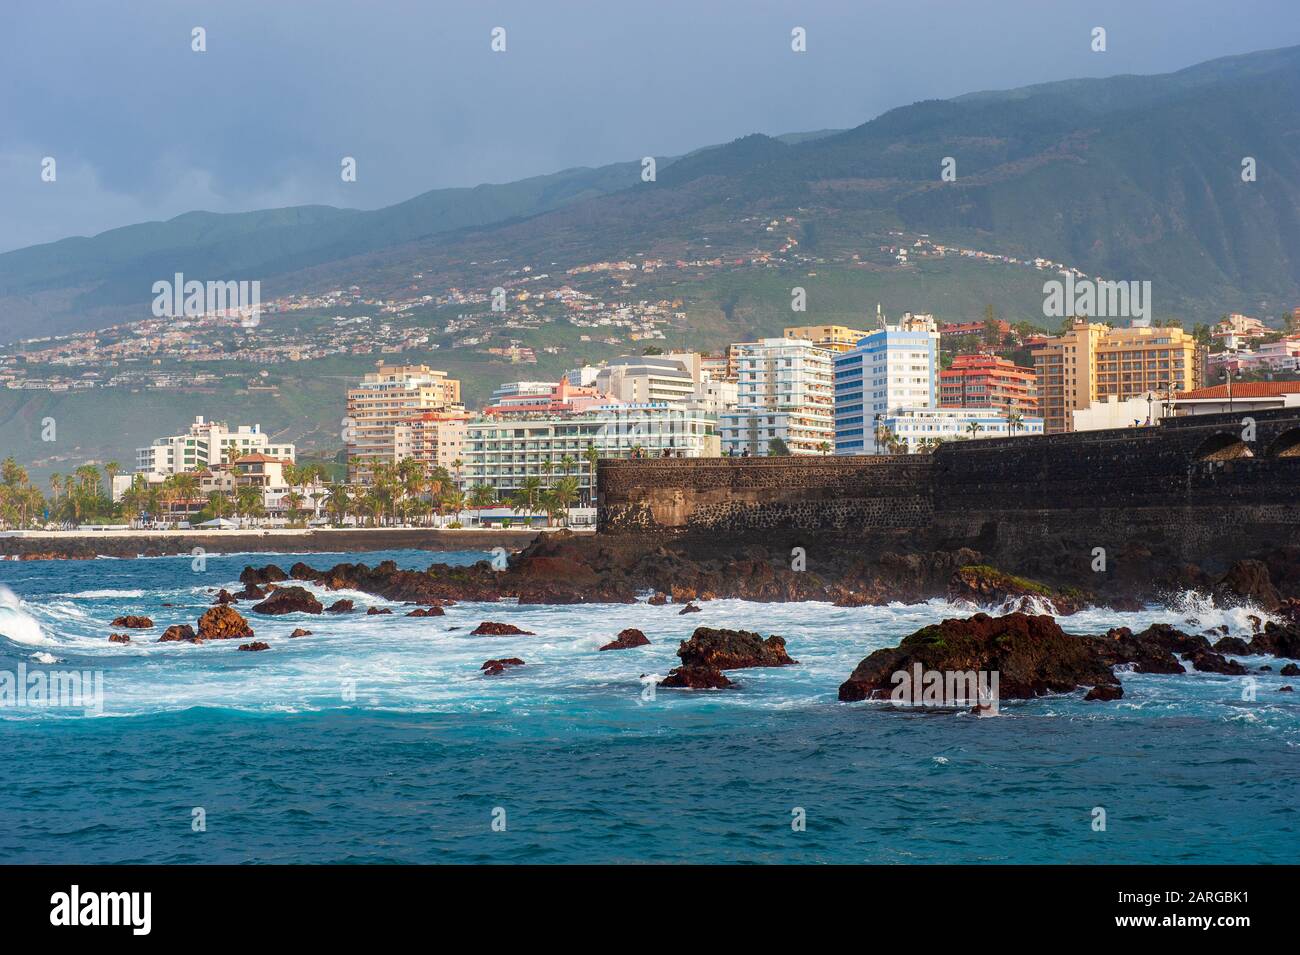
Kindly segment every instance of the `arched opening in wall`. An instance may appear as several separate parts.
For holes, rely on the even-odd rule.
[[[1270,457],[1291,458],[1300,458],[1300,427],[1283,432],[1270,446],[1268,452]]]
[[[1199,461],[1223,461],[1254,457],[1253,453],[1250,448],[1238,433],[1220,433],[1207,438],[1196,451],[1195,459]]]

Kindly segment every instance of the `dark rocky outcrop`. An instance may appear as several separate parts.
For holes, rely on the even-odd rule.
[[[1128,665],[1136,673],[1175,674],[1183,673],[1184,669],[1175,654],[1150,635],[1150,629],[1136,636],[1126,626],[1110,630],[1104,637],[1094,638],[1094,647],[1100,659],[1108,666]]]
[[[527,635],[531,636],[535,634],[510,624],[488,621],[484,621],[469,635],[476,636],[484,635],[495,636]]]
[[[1295,659],[1300,659],[1300,626],[1294,623],[1278,624],[1271,621],[1264,625],[1263,632],[1253,637],[1250,643],[1250,651],[1255,654],[1263,654]]]
[[[368,615],[391,615],[393,612],[391,608],[370,606],[365,613]]]
[[[441,606],[436,605],[426,609],[424,608],[418,608],[407,613],[406,616],[411,617],[427,617],[444,616],[445,612]]]
[[[671,670],[665,678],[658,684],[658,688],[715,689],[733,688],[735,684],[717,668],[709,666],[685,665]]]
[[[1285,676],[1300,676],[1300,667],[1295,664],[1286,664],[1279,671],[1280,675]]]
[[[255,641],[250,643],[240,645],[237,649],[240,651],[262,651],[269,650],[270,646],[266,643],[261,641]]]
[[[1246,641],[1241,637],[1223,637],[1215,642],[1212,648],[1215,652],[1223,654],[1242,655],[1248,655],[1251,651]]]
[[[254,631],[241,614],[228,605],[211,607],[199,618],[197,635],[200,640],[217,639],[249,638],[254,636]]]
[[[312,635],[312,631],[301,628],[297,628],[288,635],[292,638],[298,638]]]
[[[1023,611],[1029,610],[1034,599],[1050,601],[1060,615],[1069,615],[1095,602],[1095,598],[1079,590],[1057,589],[1033,580],[1012,575],[986,565],[968,565],[957,569],[948,584],[948,597],[953,600],[968,600],[981,606],[991,606]]]
[[[791,659],[787,652],[784,638],[779,636],[764,637],[754,632],[701,627],[696,629],[690,638],[680,644],[677,653],[684,667],[710,667],[722,670],[756,667],[776,667],[796,664],[798,661]]]
[[[500,659],[493,659],[486,661],[480,668],[486,676],[497,675],[505,671],[507,668],[521,666],[525,665],[525,661],[519,658],[504,658]]]
[[[922,629],[904,639],[897,647],[877,650],[862,660],[839,690],[839,700],[888,699],[897,684],[893,674],[935,670],[941,673],[997,672],[999,699],[1031,698],[1050,693],[1070,692],[1082,686],[1113,685],[1119,683],[1111,669],[1100,657],[1094,642],[1065,634],[1052,617],[1015,612],[998,618],[981,613],[967,619],[950,619]]]
[[[1207,650],[1190,654],[1187,658],[1195,670],[1202,672],[1207,672],[1231,675],[1242,675],[1248,672],[1245,666],[1236,661],[1229,660],[1220,654],[1213,651]]]
[[[110,624],[110,626],[131,629],[146,629],[154,627],[153,621],[147,616],[135,615],[126,615],[115,618]]]
[[[169,626],[161,636],[158,642],[172,642],[176,641],[199,642],[199,638],[196,633],[193,627],[187,624]]]
[[[1100,684],[1091,688],[1084,697],[1084,701],[1113,701],[1122,698],[1123,694],[1122,686],[1115,684]]]
[[[325,608],[325,612],[336,614],[352,612],[354,608],[354,603],[351,599],[340,598]]]
[[[260,600],[264,598],[268,591],[264,588],[251,583],[247,583],[243,590],[232,595],[235,599],[242,600]]]
[[[109,642],[126,644],[131,642],[130,636],[126,634],[110,634],[108,638]]]
[[[223,587],[217,594],[214,600],[214,604],[228,604],[237,602],[238,598]]]
[[[1248,603],[1270,612],[1280,606],[1281,598],[1272,582],[1268,566],[1260,560],[1237,560],[1214,585],[1212,593],[1216,600],[1222,603],[1235,604]]]
[[[616,639],[600,647],[600,651],[629,649],[650,644],[649,639],[639,629],[629,628],[619,633]]]
[[[693,613],[700,613],[702,609],[693,603],[688,603],[679,611],[679,615],[683,615]]]
[[[312,593],[297,585],[276,588],[266,599],[251,608],[253,612],[265,615],[280,615],[299,612],[303,613],[320,614],[323,610],[321,603]]]
[[[246,585],[251,585],[263,586],[269,583],[277,583],[287,580],[288,576],[284,571],[274,564],[269,564],[259,568],[247,565],[240,575],[239,580]]]

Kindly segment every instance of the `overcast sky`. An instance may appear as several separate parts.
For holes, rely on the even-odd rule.
[[[1080,76],[1166,72],[1215,57],[1300,43],[1297,0],[806,0],[797,3],[756,0],[525,0],[521,2],[406,0],[6,0],[0,32],[0,251],[200,209],[224,212],[315,202],[373,209],[433,188],[506,181],[574,166],[673,154],[754,132],[777,133],[857,125],[893,107],[924,99]],[[358,182],[345,184],[338,174],[344,155],[358,160]],[[1108,29],[1108,52],[1090,51],[1092,27]],[[807,53],[790,51],[790,30],[807,28]],[[41,161],[48,155],[57,161],[57,181],[41,182]],[[490,51],[490,30],[505,27],[507,52]],[[207,52],[191,51],[191,30],[206,28]]]

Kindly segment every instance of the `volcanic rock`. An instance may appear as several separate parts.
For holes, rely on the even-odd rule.
[[[483,621],[470,635],[508,636],[513,635],[535,635],[534,633],[521,629],[510,624],[487,621]]]
[[[215,597],[214,604],[219,605],[237,602],[238,598],[227,590],[222,588]]]
[[[1111,701],[1122,698],[1123,694],[1122,686],[1115,684],[1101,684],[1092,687],[1084,697],[1084,701]]]
[[[690,639],[682,642],[677,651],[685,668],[715,668],[721,670],[755,667],[775,667],[797,664],[787,653],[784,638],[779,636],[764,637],[754,632],[700,627],[695,630]]]
[[[1091,603],[1090,596],[1077,589],[1058,590],[1033,580],[1012,575],[986,565],[969,565],[960,568],[953,574],[948,586],[948,597],[953,600],[963,599],[985,606],[1004,606],[1023,611],[1028,609],[1033,599],[1048,600],[1060,615],[1070,615]]]
[[[897,682],[892,675],[901,672],[911,672],[917,663],[923,671],[956,672],[980,671],[999,674],[998,698],[1030,698],[1050,693],[1069,692],[1081,686],[1113,685],[1118,682],[1109,666],[1100,658],[1095,641],[1065,634],[1049,615],[1033,616],[1018,612],[994,618],[981,612],[968,619],[949,619],[911,634],[896,647],[877,650],[861,661],[838,692],[841,702],[889,697]]]
[[[1286,664],[1279,671],[1280,675],[1285,676],[1300,676],[1300,667],[1295,664]]]
[[[126,644],[131,642],[129,635],[125,634],[110,634],[108,638],[110,642]]]
[[[312,635],[312,631],[301,628],[296,628],[289,636],[292,638],[298,638]]]
[[[128,615],[115,618],[109,626],[133,629],[144,629],[151,628],[155,625],[152,620],[146,616]]]
[[[252,637],[255,633],[242,615],[231,607],[223,605],[210,608],[198,619],[198,639],[227,639]]]
[[[519,658],[504,658],[488,660],[480,667],[485,675],[496,675],[502,673],[506,668],[525,665],[525,661]]]
[[[1265,624],[1263,632],[1253,637],[1249,645],[1251,653],[1272,655],[1300,660],[1300,625],[1290,623],[1280,625],[1271,621]]]
[[[354,608],[353,600],[341,598],[332,603],[329,607],[325,608],[326,612],[334,614],[351,612]]]
[[[288,579],[288,575],[284,571],[274,564],[270,564],[259,569],[252,566],[246,566],[240,575],[239,580],[246,585],[252,584],[261,586],[270,583],[277,583]]]
[[[187,624],[169,626],[159,639],[159,642],[170,642],[177,641],[198,642],[199,640],[193,627]]]
[[[683,615],[691,613],[696,613],[701,612],[701,608],[692,603],[689,603],[679,611],[679,615]]]
[[[1129,665],[1136,673],[1180,674],[1186,671],[1175,655],[1147,632],[1135,637],[1127,626],[1111,629],[1104,637],[1092,638],[1098,657],[1108,666]]]
[[[436,605],[426,609],[420,608],[413,610],[406,614],[407,617],[425,617],[444,616],[445,612],[441,606]]]
[[[391,608],[384,608],[371,606],[367,610],[367,615],[391,615],[393,612]]]
[[[629,628],[620,632],[615,640],[600,647],[600,651],[629,649],[650,644],[648,638],[638,629]]]
[[[672,669],[669,674],[657,685],[661,688],[720,689],[735,687],[735,684],[714,666],[685,665]]]
[[[649,598],[647,602],[649,605],[658,606],[666,605],[668,601],[667,595],[661,592],[656,592]]]
[[[1201,651],[1189,655],[1188,659],[1192,664],[1194,669],[1201,672],[1208,672],[1232,675],[1241,675],[1248,672],[1246,668],[1238,662],[1229,660],[1218,653],[1211,651]]]
[[[259,641],[249,643],[240,645],[237,649],[240,651],[261,651],[268,650],[271,648],[267,643]]]
[[[1215,583],[1212,596],[1221,603],[1251,603],[1269,612],[1280,605],[1281,599],[1271,580],[1267,565],[1258,560],[1239,560],[1233,564],[1225,575]]]
[[[280,615],[298,612],[320,614],[323,610],[322,605],[313,594],[297,585],[276,588],[265,600],[251,608],[254,612],[266,615]]]
[[[1212,649],[1216,652],[1223,654],[1242,655],[1247,655],[1251,652],[1246,641],[1239,637],[1223,637],[1214,643]]]

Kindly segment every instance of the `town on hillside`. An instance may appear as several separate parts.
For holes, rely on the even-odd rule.
[[[837,325],[791,326],[779,337],[734,343],[717,352],[672,351],[647,343],[637,353],[571,368],[557,379],[500,381],[482,407],[467,409],[458,380],[430,366],[380,358],[374,369],[340,389],[340,452],[334,457],[300,461],[295,443],[273,439],[258,423],[233,425],[201,415],[178,433],[158,436],[128,464],[88,462],[35,488],[22,465],[9,458],[0,475],[0,523],[4,528],[330,526],[592,526],[597,461],[602,458],[677,458],[930,453],[946,442],[1154,425],[1170,416],[1300,405],[1300,308],[1282,333],[1247,315],[1229,314],[1206,334],[1135,322],[1125,328],[1074,317],[1055,336],[990,316],[981,322],[939,323],[932,315],[907,313],[893,320],[878,309],[864,329]]]

